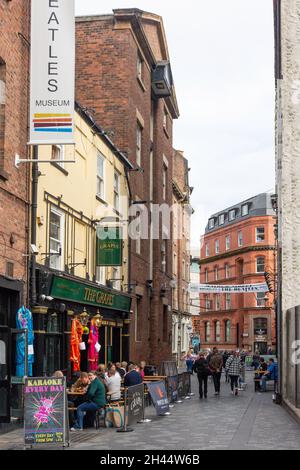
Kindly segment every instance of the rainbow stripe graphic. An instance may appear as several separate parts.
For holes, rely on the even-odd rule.
[[[33,127],[35,132],[53,132],[72,133],[72,118],[71,114],[34,114]]]

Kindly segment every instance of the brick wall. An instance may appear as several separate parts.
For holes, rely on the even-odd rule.
[[[29,15],[30,1],[16,0],[10,2],[0,0],[0,21],[1,25],[0,46],[0,78],[2,94],[0,101],[0,275],[6,274],[6,265],[7,261],[14,263],[14,278],[26,280],[27,258],[23,256],[27,251],[28,214],[29,168],[24,165],[17,169],[14,164],[14,159],[16,152],[24,158],[27,154],[28,131],[27,127],[28,115],[28,77],[29,55]]]

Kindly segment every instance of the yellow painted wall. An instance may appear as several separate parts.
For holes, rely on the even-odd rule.
[[[46,252],[46,241],[49,236],[47,232],[47,207],[45,199],[45,192],[55,197],[61,197],[61,201],[90,219],[100,219],[104,217],[117,216],[113,210],[114,200],[113,184],[114,180],[114,171],[117,170],[120,174],[120,193],[121,197],[120,220],[128,221],[128,191],[124,168],[122,163],[102,139],[94,133],[90,127],[77,112],[75,118],[75,146],[64,146],[64,160],[75,160],[75,163],[64,163],[63,167],[67,172],[62,171],[50,163],[39,163],[39,169],[41,173],[38,184],[37,239],[37,244],[40,255],[37,256],[37,263],[45,264],[45,256],[40,254]],[[95,232],[92,237],[86,221],[77,221],[65,215],[65,236],[69,241],[69,250],[63,254],[66,263],[81,263],[87,258],[87,266],[79,266],[75,268],[75,275],[85,278],[87,268],[91,280],[94,273],[93,268],[95,253]],[[105,203],[97,199],[97,156],[100,151],[104,159],[104,197]],[[120,269],[120,277],[124,276],[123,289],[126,290],[127,278],[128,242],[127,237],[124,241],[123,260],[127,260]],[[39,146],[39,160],[51,160],[52,146]],[[75,235],[71,241],[70,223],[75,223]],[[112,277],[111,268],[106,268],[106,280]],[[122,228],[127,234],[127,222],[122,222]],[[90,253],[86,253],[89,245]]]

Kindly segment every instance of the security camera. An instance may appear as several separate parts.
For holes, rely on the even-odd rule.
[[[38,249],[35,244],[31,244],[30,246],[31,250],[32,253],[36,255],[40,254],[39,253]]]

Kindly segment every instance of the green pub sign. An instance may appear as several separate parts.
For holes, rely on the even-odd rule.
[[[96,266],[122,266],[123,246],[122,234],[122,230],[118,227],[97,227],[96,256]]]

